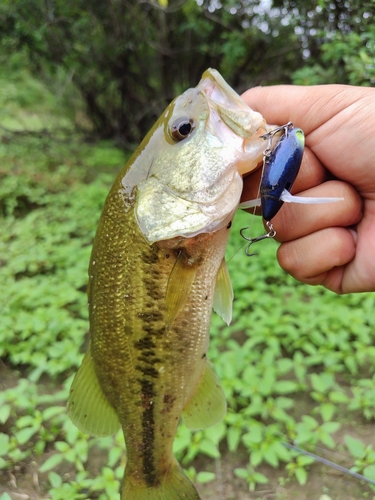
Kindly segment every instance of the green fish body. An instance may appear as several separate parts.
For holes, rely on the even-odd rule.
[[[242,190],[242,174],[257,167],[261,159],[265,141],[259,138],[267,129],[263,118],[248,107],[215,70],[208,70],[197,87],[189,90],[171,103],[141,144],[115,182],[106,200],[94,242],[89,270],[90,347],[73,382],[67,409],[73,422],[82,430],[97,436],[112,434],[122,427],[126,441],[127,461],[121,495],[121,500],[199,500],[199,495],[173,456],[173,442],[181,416],[189,428],[204,428],[216,424],[224,417],[226,410],[224,394],[207,358],[210,319],[213,306],[226,322],[230,322],[233,294],[224,258],[231,220],[238,205]]]

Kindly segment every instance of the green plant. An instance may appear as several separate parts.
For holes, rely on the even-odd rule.
[[[0,318],[0,353],[6,372],[0,397],[0,485],[6,482],[9,472],[18,477],[31,463],[36,462],[43,496],[55,499],[114,499],[119,489],[126,459],[124,440],[121,433],[103,438],[91,438],[78,431],[68,419],[65,407],[71,380],[81,360],[88,329],[86,287],[88,262],[92,240],[103,203],[111,182],[127,156],[109,142],[88,143],[82,135],[66,131],[25,134],[20,128],[14,135],[0,130],[0,296],[4,298]],[[226,255],[235,292],[232,325],[225,326],[217,315],[213,315],[209,355],[226,394],[228,411],[224,421],[211,429],[192,433],[181,424],[174,445],[175,454],[194,481],[205,484],[216,479],[214,472],[202,469],[202,456],[211,461],[223,460],[228,448],[235,460],[233,468],[246,489],[257,490],[269,479],[266,472],[276,468],[281,480],[305,484],[313,467],[310,459],[286,448],[284,442],[293,442],[310,451],[323,446],[327,453],[341,445],[338,430],[347,434],[345,451],[352,459],[354,468],[370,478],[374,477],[374,450],[357,439],[359,425],[372,429],[374,417],[375,318],[373,313],[375,296],[367,293],[339,297],[318,287],[308,287],[296,282],[278,267],[275,257],[276,242],[266,241],[259,245],[257,257],[246,258],[238,232],[241,227],[252,226],[251,233],[257,235],[263,232],[262,224],[247,213],[237,213]],[[32,109],[41,93],[34,89],[32,95],[21,102]],[[0,486],[1,500],[10,499]],[[363,485],[363,495],[371,493],[371,488]],[[25,85],[24,79],[14,79],[16,85]],[[52,119],[46,103],[46,120]]]

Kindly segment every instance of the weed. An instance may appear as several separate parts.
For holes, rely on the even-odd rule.
[[[115,170],[119,170],[126,156],[110,143],[88,144],[78,134],[36,135],[11,135],[6,131],[0,144],[0,296],[4,299],[0,319],[0,355],[18,382],[0,392],[0,470],[13,472],[22,464],[37,461],[43,492],[53,499],[116,498],[125,464],[124,443],[121,433],[107,438],[91,438],[78,431],[68,419],[65,408],[69,385],[80,362],[88,328],[86,288],[90,248],[101,209]],[[297,283],[277,266],[275,256],[276,243],[263,241],[257,257],[247,258],[240,248],[239,228],[249,225],[250,214],[239,213],[234,222],[227,257],[235,292],[233,323],[226,327],[215,314],[212,319],[210,357],[222,383],[228,403],[228,412],[224,421],[211,429],[192,433],[181,424],[174,445],[175,453],[193,480],[203,483],[214,480],[215,473],[195,470],[191,461],[202,454],[217,460],[225,443],[231,452],[244,449],[249,457],[244,465],[239,458],[235,473],[252,491],[268,481],[258,468],[263,464],[285,468],[285,473],[303,485],[308,479],[311,458],[300,456],[283,445],[283,441],[292,441],[311,451],[320,445],[332,450],[339,445],[336,436],[345,415],[364,422],[373,420],[375,409],[374,367],[375,363],[374,330],[374,294],[362,294],[338,297],[326,290]],[[353,468],[369,478],[375,477],[375,455],[372,447],[347,435],[346,449],[353,461]],[[10,82],[1,99],[10,107],[11,97],[17,94],[19,102],[31,109],[36,96],[40,96],[38,84],[33,87],[34,97],[22,97]],[[254,221],[252,231],[254,235],[262,233],[261,221]],[[97,466],[90,463],[90,456],[100,456]],[[0,500],[9,500],[7,493],[3,493]]]

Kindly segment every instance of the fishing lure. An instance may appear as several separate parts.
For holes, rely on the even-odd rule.
[[[293,125],[290,121],[288,124],[269,133],[269,146],[264,153],[264,167],[260,186],[261,204],[263,217],[266,221],[270,221],[278,213],[284,202],[284,191],[289,192],[295,181],[301,165],[305,141],[304,134],[301,129],[293,127]],[[271,150],[272,139],[275,134],[281,130],[285,131],[273,150]]]
[[[279,211],[285,202],[308,204],[322,203],[338,201],[343,198],[317,198],[293,196],[290,192],[300,169],[304,150],[305,138],[303,131],[299,128],[294,127],[292,122],[287,123],[265,134],[261,137],[268,140],[268,145],[263,154],[263,166],[262,175],[259,192],[260,192],[260,198],[240,204],[239,208],[248,208],[261,205],[262,210],[262,214],[268,229],[267,233],[256,238],[248,238],[243,234],[248,228],[241,229],[240,233],[243,238],[249,242],[246,249],[246,256],[256,255],[249,252],[249,247],[256,242],[268,238],[274,238],[276,234],[271,221]],[[283,133],[272,150],[272,144],[275,135],[281,132]]]

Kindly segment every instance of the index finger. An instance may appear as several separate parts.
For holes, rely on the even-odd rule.
[[[366,87],[359,87],[343,85],[322,85],[309,87],[284,85],[269,87],[256,87],[245,92],[242,97],[252,108],[260,112],[265,118],[268,123],[279,125],[292,121],[294,125],[302,128],[306,137],[306,144],[333,175],[356,186],[359,191],[364,192],[375,188],[375,177],[370,187],[368,173],[375,160],[375,153],[372,145],[372,130],[375,125],[375,89]]]
[[[344,85],[326,85],[308,86],[280,85],[279,86],[263,87],[257,87],[250,89],[241,96],[249,106],[263,115],[268,123],[280,125],[289,121],[293,122],[295,126],[301,127],[306,135],[310,134],[346,108],[351,104],[362,97],[364,88]]]

